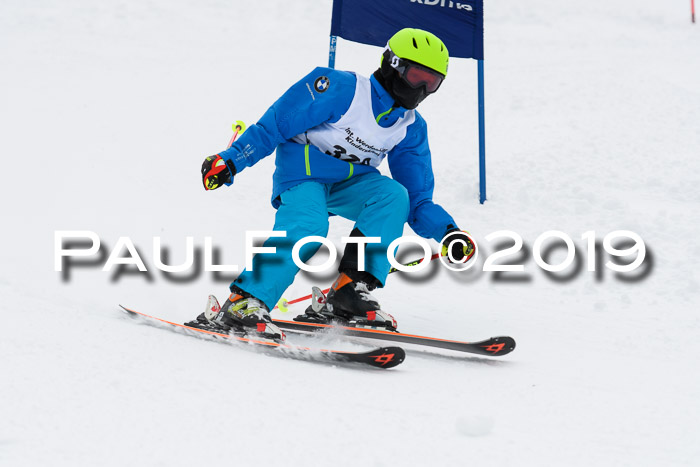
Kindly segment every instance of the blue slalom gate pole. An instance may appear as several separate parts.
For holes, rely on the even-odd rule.
[[[484,81],[484,65],[483,60],[478,60],[478,102],[479,124],[479,168],[480,190],[479,200],[482,205],[486,200],[486,176],[485,153],[485,104]]]
[[[329,68],[335,69],[335,66],[336,45],[337,43],[337,36],[333,35],[330,35],[329,57]]]

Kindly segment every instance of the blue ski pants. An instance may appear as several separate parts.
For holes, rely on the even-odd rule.
[[[305,182],[288,189],[280,195],[281,205],[276,212],[274,231],[286,231],[287,237],[271,237],[264,243],[264,247],[275,247],[277,252],[254,255],[252,270],[244,270],[232,284],[261,300],[272,310],[286,289],[292,284],[299,269],[292,259],[292,249],[297,241],[308,236],[327,236],[329,225],[329,212],[356,222],[355,227],[367,237],[381,237],[381,243],[365,245],[365,269],[384,285],[390,266],[387,256],[387,248],[392,241],[401,236],[409,211],[409,199],[407,191],[399,182],[378,173],[372,172],[334,183]],[[299,258],[306,263],[320,248],[320,243],[308,243],[300,249]]]

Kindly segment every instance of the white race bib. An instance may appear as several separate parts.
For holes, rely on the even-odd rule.
[[[292,138],[296,143],[313,145],[328,155],[353,163],[378,167],[389,151],[405,138],[407,127],[415,121],[415,110],[409,110],[390,127],[384,128],[377,123],[372,111],[372,87],[369,79],[355,74],[357,80],[355,94],[347,112],[336,123],[324,123]]]

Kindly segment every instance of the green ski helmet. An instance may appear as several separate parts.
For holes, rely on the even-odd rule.
[[[407,109],[413,109],[426,97],[437,90],[446,76],[448,68],[449,56],[447,48],[438,37],[427,31],[411,28],[406,28],[399,31],[390,38],[382,56],[380,71],[374,75],[391,95],[398,104]]]

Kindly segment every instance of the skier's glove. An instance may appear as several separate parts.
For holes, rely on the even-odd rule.
[[[231,161],[226,161],[219,154],[207,157],[204,161],[201,170],[203,183],[205,190],[213,190],[231,181],[236,172],[235,167]]]
[[[451,257],[457,262],[466,262],[475,254],[475,246],[471,239],[466,232],[454,229],[448,232],[443,240],[442,256],[448,256],[451,252]]]

